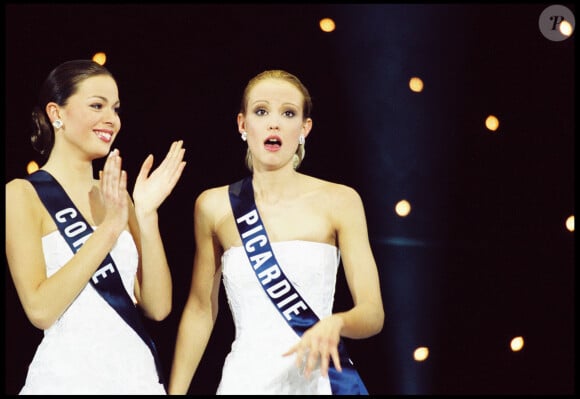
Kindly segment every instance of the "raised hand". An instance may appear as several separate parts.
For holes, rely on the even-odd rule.
[[[118,227],[119,232],[125,228],[127,224],[129,215],[128,210],[129,196],[127,190],[127,175],[126,171],[122,170],[122,160],[120,156],[119,151],[116,149],[111,151],[106,160],[102,171],[100,171],[99,191],[93,190],[89,193],[91,197],[92,210],[94,219],[97,224],[104,222],[114,224]]]
[[[134,186],[133,195],[133,199],[137,211],[146,214],[156,211],[171,192],[175,186],[181,175],[186,163],[183,159],[185,151],[183,147],[183,141],[179,140],[172,143],[168,152],[161,164],[149,175],[153,164],[153,155],[151,154],[146,158],[142,165]]]

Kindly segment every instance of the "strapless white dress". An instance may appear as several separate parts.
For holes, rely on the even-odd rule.
[[[165,387],[158,382],[158,377],[153,356],[149,348],[140,337],[97,292],[89,283],[83,290],[58,320],[48,329],[44,331],[44,335],[29,366],[25,384],[19,394],[93,394],[106,395],[153,394],[166,395]],[[133,291],[135,275],[138,264],[138,253],[131,235],[126,231],[121,234],[111,253],[122,279],[125,288],[135,302]],[[67,260],[72,257],[72,251],[60,233],[56,231],[42,238],[48,277],[57,272]]]
[[[224,286],[235,327],[235,337],[224,364],[217,394],[290,394],[303,395],[332,394],[329,379],[315,370],[307,380],[295,364],[295,355],[285,357],[281,355],[300,340],[298,336],[275,307],[259,282],[249,261],[243,247],[232,247],[222,255],[222,272]],[[333,307],[336,279],[340,256],[338,248],[328,244],[304,241],[271,242],[272,249],[281,268],[306,302],[319,318],[330,315]]]

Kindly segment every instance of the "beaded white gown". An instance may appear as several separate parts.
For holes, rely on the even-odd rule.
[[[249,261],[243,247],[232,247],[222,255],[222,273],[224,286],[235,327],[235,337],[225,361],[217,394],[292,394],[301,395],[332,394],[328,377],[322,377],[319,370],[315,370],[307,380],[295,364],[295,355],[285,357],[281,355],[299,340],[298,336],[275,307],[259,282]],[[317,316],[321,318],[331,314],[333,307],[336,279],[340,258],[339,248],[328,244],[304,241],[271,242],[271,247],[282,270]]]
[[[97,292],[91,284],[87,284],[81,293],[57,321],[48,329],[44,331],[44,335],[29,366],[25,384],[19,394],[93,394],[106,395],[153,394],[166,395],[165,387],[158,382],[158,377],[153,356],[149,348],[140,337]],[[133,288],[138,262],[138,253],[131,235],[126,230],[120,236],[111,254],[119,271],[125,288],[134,300]],[[60,233],[56,231],[42,238],[48,276],[55,274],[72,255],[72,251]]]

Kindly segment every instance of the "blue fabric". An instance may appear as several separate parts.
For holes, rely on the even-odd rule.
[[[65,239],[75,254],[93,231],[92,228],[78,211],[60,184],[47,171],[39,170],[26,177],[33,184],[40,198],[58,227],[61,234]],[[138,334],[149,347],[154,357],[159,377],[159,382],[165,384],[159,357],[154,342],[145,330],[141,316],[125,289],[112,257],[108,254],[92,277],[90,282],[97,291]]]
[[[318,317],[287,278],[278,264],[273,252],[263,224],[255,204],[252,182],[253,177],[249,176],[229,186],[229,197],[237,227],[250,263],[258,279],[277,310],[299,336],[318,321]],[[368,395],[368,392],[361,378],[348,355],[343,341],[341,340],[338,347],[342,369],[340,373],[330,361],[329,376],[333,395]]]

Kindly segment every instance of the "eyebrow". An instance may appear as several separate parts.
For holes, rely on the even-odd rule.
[[[105,102],[109,102],[107,98],[100,95],[93,95],[89,97],[89,99],[93,98],[97,98],[103,100]],[[120,104],[120,100],[118,100],[113,104],[118,105]]]
[[[258,103],[268,103],[266,104],[270,105],[270,102],[267,100],[257,100],[249,104],[252,106]],[[294,103],[288,102],[286,102],[281,104],[283,106],[287,106],[300,107],[300,105]]]

